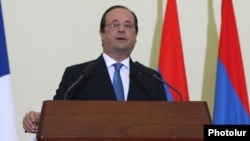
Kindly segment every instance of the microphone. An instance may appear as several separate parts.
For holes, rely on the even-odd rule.
[[[184,101],[183,100],[181,93],[176,88],[160,78],[157,74],[154,74],[156,73],[152,70],[146,67],[137,61],[136,60],[135,64],[142,72],[148,75],[150,75],[156,79],[162,82],[168,86],[170,88],[175,91],[178,95],[180,99],[180,101]]]
[[[67,96],[70,90],[72,90],[82,79],[86,77],[90,74],[97,64],[97,61],[94,61],[90,63],[80,74],[79,78],[71,85],[70,86],[66,91],[64,94],[64,100],[67,100]]]

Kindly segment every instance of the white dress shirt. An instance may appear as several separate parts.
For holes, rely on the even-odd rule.
[[[129,81],[130,65],[129,61],[130,61],[129,57],[125,59],[121,62],[118,62],[123,64],[122,68],[120,69],[120,73],[122,80],[124,91],[124,97],[126,101],[127,99],[129,87]],[[103,57],[105,61],[106,65],[108,69],[109,75],[112,82],[113,84],[113,77],[115,69],[114,68],[113,64],[116,63],[117,63],[114,59],[110,58],[107,54],[103,53]]]

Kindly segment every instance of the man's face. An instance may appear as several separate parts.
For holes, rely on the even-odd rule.
[[[117,8],[112,10],[106,15],[106,24],[105,31],[104,33],[100,32],[101,40],[102,38],[103,48],[104,52],[108,54],[112,54],[116,53],[124,55],[129,56],[133,49],[136,42],[136,32],[134,24],[134,18],[132,14],[128,10],[121,8]]]

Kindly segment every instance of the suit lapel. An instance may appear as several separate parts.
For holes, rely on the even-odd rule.
[[[147,91],[144,85],[146,83],[141,81],[143,81],[142,77],[142,73],[137,69],[133,61],[132,60],[131,58],[130,61],[131,59],[130,64],[130,80],[129,89],[128,98],[126,99],[130,100],[139,99],[144,99],[141,97],[144,97],[147,92]]]
[[[93,76],[95,80],[96,78],[96,82],[97,81],[99,86],[96,87],[99,88],[100,88],[103,94],[107,95],[107,97],[111,97],[113,99],[117,99],[115,98],[115,94],[114,92],[112,83],[110,79],[107,67],[103,58],[102,55],[100,56],[96,59],[97,63],[97,67],[96,68],[94,72],[93,70]]]

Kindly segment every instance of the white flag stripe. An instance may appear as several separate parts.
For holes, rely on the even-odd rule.
[[[0,109],[1,114],[0,119],[0,141],[16,141],[18,140],[17,136],[16,115],[14,108],[15,110],[13,99],[11,83],[10,75],[6,75],[1,77],[0,78],[0,105],[1,111]]]

